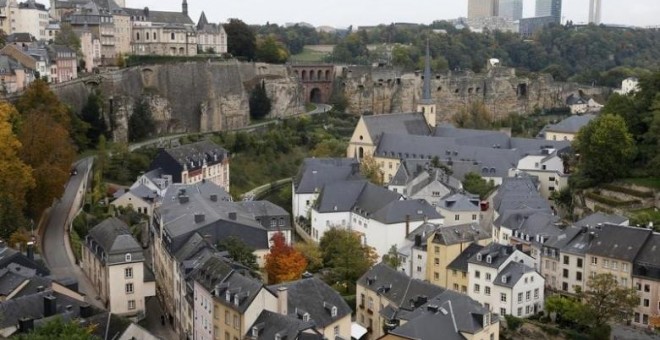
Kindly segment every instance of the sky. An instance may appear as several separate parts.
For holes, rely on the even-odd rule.
[[[249,24],[277,23],[281,25],[292,22],[306,22],[316,26],[326,25],[340,28],[352,26],[387,24],[394,22],[407,22],[428,24],[435,20],[462,17],[467,16],[467,0],[329,0],[325,1],[313,0],[245,0],[233,1],[211,0],[188,0],[189,12],[192,19],[196,22],[203,9],[210,22],[225,22],[230,18],[238,18]],[[602,0],[602,23],[636,26],[660,26],[660,0]],[[562,21],[571,20],[576,23],[587,22],[589,4],[589,0],[563,0]],[[137,8],[148,7],[153,10],[174,11],[181,11],[181,0],[126,0],[126,7]],[[534,16],[535,0],[524,0],[524,17]]]

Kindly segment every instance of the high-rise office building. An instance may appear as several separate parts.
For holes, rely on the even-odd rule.
[[[523,0],[499,0],[499,17],[505,18],[507,19],[516,21],[521,19],[523,14]]]
[[[562,0],[536,0],[536,17],[542,17],[551,16],[554,18],[554,22],[558,24],[561,23]]]
[[[597,25],[601,24],[601,0],[590,0],[589,15],[589,23],[593,23]]]
[[[498,16],[499,6],[499,0],[468,0],[468,19],[487,17],[493,17]]]

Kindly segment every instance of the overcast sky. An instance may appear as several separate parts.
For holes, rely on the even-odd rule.
[[[190,16],[196,22],[202,10],[206,13],[208,20],[214,22],[226,22],[228,18],[238,18],[250,24],[263,24],[267,22],[282,24],[290,22],[307,22],[317,26],[324,25],[343,27],[397,22],[430,23],[435,20],[456,18],[467,15],[467,0],[329,0],[325,1],[313,0],[246,0],[232,1],[210,0],[188,0]],[[602,21],[606,23],[641,26],[660,26],[660,0],[603,0]],[[563,0],[562,21],[571,20],[577,23],[586,22],[588,15],[589,0]],[[139,8],[148,7],[153,10],[179,11],[181,7],[181,0],[126,0],[126,7]],[[535,0],[524,0],[524,16],[533,16],[534,12]]]

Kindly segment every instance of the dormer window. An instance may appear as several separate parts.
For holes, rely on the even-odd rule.
[[[507,278],[504,274],[501,279],[502,283],[506,283],[507,282]]]
[[[281,340],[281,335],[279,334],[275,334],[275,340]]]
[[[477,261],[482,261],[482,256],[479,252],[476,257]]]
[[[489,254],[486,258],[486,262],[490,264],[491,262],[492,264],[492,258]]]
[[[303,316],[303,320],[304,322],[308,322],[310,320],[310,316],[309,313],[304,313]]]
[[[252,327],[252,337],[258,337],[259,333],[259,329],[255,326],[256,327]]]
[[[132,257],[130,253],[129,253],[125,255],[125,260],[126,262],[130,262],[132,261]]]
[[[235,306],[239,306],[240,298],[239,300],[239,296],[240,295],[236,294],[234,296],[234,304]]]
[[[226,301],[229,302],[231,301],[231,294],[228,290],[225,295]]]
[[[333,318],[337,316],[337,307],[333,306],[331,309],[331,317],[333,317]]]

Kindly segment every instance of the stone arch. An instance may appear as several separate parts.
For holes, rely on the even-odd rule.
[[[322,101],[322,94],[321,89],[317,88],[319,87],[315,87],[310,91],[310,95],[309,100],[311,103],[321,103]]]
[[[325,73],[325,79],[326,81],[330,80],[330,70],[326,70]]]
[[[306,80],[307,76],[307,72],[306,70],[302,70],[301,75],[301,77],[302,81],[306,81],[307,79]]]
[[[318,70],[317,73],[317,80],[322,80],[323,78],[322,79],[323,75],[323,71],[322,70]]]

